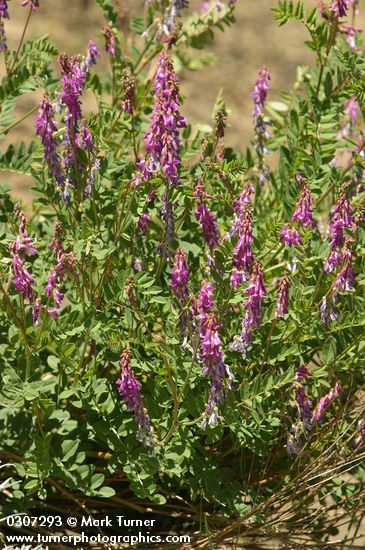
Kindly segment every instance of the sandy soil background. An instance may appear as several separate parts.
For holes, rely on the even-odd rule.
[[[207,51],[216,57],[215,65],[196,72],[185,71],[181,74],[182,92],[185,97],[183,112],[191,123],[210,123],[211,111],[218,93],[222,88],[224,98],[231,113],[226,140],[227,144],[243,150],[252,137],[251,120],[252,103],[250,96],[258,71],[264,64],[268,67],[272,76],[270,96],[271,101],[279,99],[281,91],[290,88],[295,81],[297,65],[310,65],[314,63],[313,53],[302,45],[308,35],[300,23],[292,22],[279,29],[269,8],[277,4],[277,0],[237,0],[236,15],[237,23],[223,33],[218,30]],[[103,13],[92,0],[41,0],[39,11],[32,16],[27,38],[47,34],[60,49],[69,53],[85,52],[89,39],[93,39],[103,49],[104,40],[101,34],[103,23]],[[29,9],[21,7],[21,0],[10,0],[11,20],[6,22],[9,45],[16,49]],[[33,132],[33,119],[29,118],[15,129],[6,140],[0,143],[1,151],[10,141],[29,140]],[[124,19],[142,14],[144,0],[114,0]],[[29,198],[28,190],[30,183],[24,178],[5,175],[17,195]],[[35,94],[19,102],[18,112],[21,116],[37,104],[40,98]],[[200,0],[191,0],[189,9],[185,11],[187,15],[199,6]],[[108,61],[104,56],[97,68],[102,71]],[[86,97],[85,106],[92,110],[93,106]],[[315,6],[315,0],[307,0],[308,7]],[[3,64],[0,58],[0,71],[3,71]]]

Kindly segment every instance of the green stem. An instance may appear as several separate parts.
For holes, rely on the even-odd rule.
[[[115,105],[115,66],[114,59],[111,55],[112,74],[112,109]]]
[[[31,368],[30,359],[31,357],[25,328],[26,326],[25,309],[24,300],[22,295],[20,295],[21,313],[23,326],[24,330],[22,331],[24,342],[25,350],[26,362],[25,377],[25,381],[29,380]]]
[[[137,65],[135,68],[134,75],[138,75],[144,68],[147,64],[151,62],[154,58],[155,57],[160,53],[161,49],[162,49],[160,45],[158,45],[146,58],[142,63],[140,67],[137,70]]]
[[[317,98],[319,93],[319,92],[322,81],[325,64],[327,62],[330,51],[334,43],[334,42],[336,36],[337,26],[337,19],[335,19],[333,23],[331,28],[329,40],[326,51],[326,57],[324,61],[320,54],[319,53],[320,63],[320,71],[317,85],[316,92]]]
[[[175,383],[173,379],[172,372],[166,356],[164,356],[164,361],[166,368],[168,376],[170,388],[173,399],[173,417],[171,425],[169,430],[167,434],[163,440],[163,444],[166,445],[173,435],[177,425],[178,421],[178,417],[179,403]]]
[[[270,330],[267,338],[264,355],[263,360],[263,365],[265,363],[267,359],[270,346],[271,339],[276,323],[276,319],[274,318],[271,324]]]
[[[35,106],[23,116],[14,122],[10,124],[2,130],[2,133],[5,134],[18,125],[35,112],[37,111],[38,107],[39,106]]]

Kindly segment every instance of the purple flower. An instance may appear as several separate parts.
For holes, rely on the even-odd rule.
[[[337,315],[334,309],[327,301],[327,297],[325,296],[324,296],[321,301],[320,310],[320,317],[321,323],[329,327],[330,321],[334,321],[337,319]],[[335,306],[336,301],[336,297],[334,295],[332,301],[333,306]]]
[[[303,427],[301,423],[297,423],[292,425],[291,430],[292,434],[289,435],[287,442],[287,452],[290,457],[295,455],[299,455],[303,449],[303,445],[301,437],[301,433],[303,432]]]
[[[96,59],[100,56],[98,49],[93,41],[89,41],[88,52],[85,60],[82,64],[78,56],[70,58],[65,54],[60,54],[59,61],[61,66],[63,79],[62,84],[63,89],[60,95],[61,101],[66,107],[66,122],[67,130],[66,139],[68,144],[74,143],[78,133],[78,124],[81,119],[81,103],[80,98],[82,94],[88,72],[91,65],[96,63]]]
[[[63,78],[62,85],[62,91],[60,95],[61,101],[66,106],[66,124],[67,132],[65,138],[67,145],[70,145],[76,142],[78,131],[78,124],[82,117],[81,110],[81,103],[80,99],[86,78],[86,72],[81,69],[80,59],[76,58],[70,58],[65,54],[61,54],[59,61],[61,66]]]
[[[244,184],[242,192],[238,200],[234,200],[234,210],[235,212],[232,227],[227,236],[227,238],[230,238],[237,233],[240,234],[240,229],[244,223],[246,219],[247,207],[251,206],[251,197],[255,192],[254,186],[250,183],[246,183],[248,184]]]
[[[197,301],[197,309],[199,316],[203,318],[207,312],[212,311],[214,307],[214,288],[211,282],[203,282],[201,286],[199,297]]]
[[[265,162],[264,158],[268,153],[267,141],[271,136],[270,132],[267,129],[267,124],[264,119],[263,110],[269,89],[270,89],[270,76],[266,67],[263,67],[260,71],[256,81],[254,90],[251,94],[252,100],[253,98],[254,107],[252,112],[255,132],[256,135],[254,145],[258,156],[259,166],[259,181],[262,186],[269,178],[269,169]]]
[[[56,319],[59,317],[59,312],[57,308],[55,307],[51,308],[49,308],[48,307],[47,312],[51,318]]]
[[[168,36],[172,32],[175,26],[177,17],[181,17],[181,10],[189,6],[189,0],[172,0],[169,11],[165,19],[164,28]]]
[[[188,266],[186,260],[185,253],[180,249],[178,249],[175,256],[174,268],[171,274],[171,285],[173,293],[176,297],[181,303],[185,302],[188,296],[188,289],[189,273]]]
[[[98,58],[100,58],[100,53],[99,49],[95,43],[94,41],[90,40],[88,45],[88,49],[86,57],[84,63],[82,67],[85,72],[87,73],[92,65],[96,64]]]
[[[355,280],[355,274],[352,265],[354,254],[354,248],[356,241],[351,237],[347,237],[345,240],[344,247],[339,255],[339,259],[338,261],[341,267],[330,289],[321,301],[320,312],[321,322],[327,325],[329,325],[330,320],[335,320],[337,316],[334,308],[336,305],[338,293],[342,293],[352,291]],[[327,305],[327,297],[331,295],[333,307]]]
[[[0,0],[0,18],[4,18],[9,19],[8,4],[8,0]]]
[[[180,184],[180,179],[178,173],[178,169],[181,163],[180,156],[180,148],[179,129],[186,127],[186,119],[179,112],[180,101],[179,88],[179,80],[173,68],[172,62],[167,52],[163,51],[159,59],[159,63],[154,82],[154,86],[155,96],[151,127],[145,136],[147,154],[149,159],[143,162],[143,164],[139,163],[138,168],[143,171],[143,176],[146,181],[150,179],[153,173],[158,173],[161,169],[167,180],[176,186]]]
[[[150,216],[148,212],[144,212],[139,216],[138,223],[138,227],[141,232],[143,235],[147,235],[148,231],[148,225],[150,221]]]
[[[0,51],[2,51],[4,52],[8,50],[7,41],[7,39],[4,25],[2,21],[0,21]]]
[[[289,435],[287,445],[287,451],[290,456],[301,453],[303,446],[301,436],[306,437],[307,433],[312,430],[312,402],[309,398],[306,392],[305,385],[306,380],[313,375],[305,365],[301,365],[297,369],[292,388],[295,392],[295,398],[299,419],[296,423],[292,425],[291,432],[295,435]]]
[[[96,172],[98,172],[100,168],[100,164],[99,160],[95,157],[92,167],[91,167],[89,176],[87,181],[87,185],[85,188],[84,193],[84,197],[87,198],[91,195],[92,187],[94,184],[95,176]]]
[[[141,384],[137,379],[133,371],[131,364],[131,350],[128,349],[123,351],[120,357],[120,368],[121,366],[120,379],[115,382],[119,387],[119,393],[126,404],[129,411],[133,411],[138,428],[137,439],[142,442],[143,446],[150,446],[154,452],[156,445],[154,439],[153,430],[150,423],[149,415],[143,405],[141,390]]]
[[[304,177],[298,172],[295,177],[296,181],[300,184],[303,190],[296,205],[295,210],[292,216],[292,223],[296,223],[300,226],[304,228],[310,227],[314,230],[316,223],[313,218],[313,214],[312,210],[313,200],[307,183]],[[293,226],[289,226],[289,224],[285,224],[283,228],[280,232],[280,240],[288,247],[302,244],[303,235]]]
[[[67,273],[76,278],[78,277],[75,269],[76,265],[76,260],[73,254],[71,253],[66,254],[63,249],[61,238],[62,230],[61,222],[57,222],[55,228],[55,237],[49,247],[54,249],[56,254],[57,262],[51,269],[50,271],[45,289],[45,293],[48,298],[53,297],[54,307],[46,309],[51,317],[58,317],[58,309],[61,307],[63,298],[60,288],[66,274]]]
[[[239,239],[234,248],[234,255],[233,262],[234,268],[230,278],[233,289],[235,289],[247,279],[250,267],[252,266],[254,259],[252,248],[253,241],[252,230],[252,212],[250,195],[254,193],[254,187],[250,184],[245,184],[239,200],[235,201],[234,209],[235,213],[233,224],[228,236],[232,236],[238,232]]]
[[[338,291],[339,292],[343,293],[347,291],[352,291],[355,280],[355,275],[352,266],[353,252],[347,248],[343,253],[343,267],[339,272],[333,284],[333,291],[336,295]]]
[[[115,37],[113,32],[110,26],[106,23],[104,26],[103,30],[103,34],[105,38],[105,49],[106,53],[108,53],[113,57],[115,57],[116,53],[116,48]]]
[[[218,405],[225,401],[225,379],[227,376],[227,388],[231,390],[231,380],[233,380],[233,375],[229,369],[225,364],[219,332],[219,326],[214,313],[210,313],[201,327],[201,358],[203,365],[202,374],[211,379],[211,386],[209,392],[208,400],[203,417],[202,428],[206,428],[207,421],[210,426],[215,426],[218,422]]]
[[[340,396],[343,392],[340,382],[336,382],[335,387],[336,388],[332,388],[328,394],[321,398],[317,405],[312,413],[311,420],[312,424],[324,422],[324,420],[327,409],[334,400]]]
[[[312,402],[307,395],[305,390],[305,386],[301,385],[298,389],[296,395],[296,403],[299,417],[303,423],[303,427],[309,432],[312,428]]]
[[[211,212],[208,207],[203,201],[199,202],[195,212],[196,219],[200,222],[203,233],[204,239],[208,245],[208,247],[212,250],[217,247],[219,243],[218,228],[215,217]]]
[[[134,77],[127,74],[128,73],[123,73],[122,77],[123,85],[123,95],[121,104],[122,106],[122,110],[126,113],[133,115],[135,101],[136,89],[136,82]]]
[[[28,298],[31,304],[34,300],[34,296],[33,289],[34,279],[25,266],[25,260],[21,258],[18,254],[14,253],[14,249],[10,245],[10,249],[12,256],[12,266],[14,277],[14,283],[18,291],[24,299]]]
[[[201,180],[198,180],[194,193],[194,197],[198,198],[195,214],[196,219],[199,221],[203,232],[204,239],[208,245],[211,250],[212,250],[218,246],[219,242],[218,226],[214,215],[211,212],[205,201],[208,197],[207,193],[203,190],[203,184]]]
[[[22,6],[25,6],[29,4],[32,10],[35,11],[39,8],[40,4],[40,0],[23,0],[22,2]]]
[[[343,24],[339,25],[339,31],[344,35],[347,37],[346,41],[350,46],[353,51],[359,51],[359,49],[361,49],[356,46],[356,36],[363,31],[362,30],[362,29],[353,25],[347,24]],[[344,128],[342,135],[348,135],[348,131],[346,134],[346,130],[348,130],[348,128]]]
[[[244,279],[246,279],[250,268],[254,261],[254,258],[252,248],[253,241],[252,230],[252,211],[249,205],[246,206],[240,220],[239,237],[238,241],[234,248],[234,253],[233,264],[235,268],[231,278],[233,288],[237,288],[237,273],[244,273]]]
[[[78,137],[78,144],[79,148],[82,148],[92,152],[94,148],[92,137],[90,132],[88,128],[87,129],[86,121],[82,120],[81,128],[81,132],[79,136]]]
[[[345,111],[351,123],[351,126],[354,127],[356,126],[359,114],[360,109],[356,96],[352,96],[345,104]]]
[[[296,374],[294,380],[298,382],[300,382],[304,381],[308,378],[312,377],[312,373],[308,368],[306,365],[300,365],[297,369]]]
[[[202,1],[199,7],[199,13],[203,14],[207,12],[209,10],[210,6],[209,2],[207,1]]]
[[[349,202],[349,201],[344,192],[341,192],[333,212],[329,228],[329,234],[331,238],[330,249],[330,253],[325,263],[325,267],[324,268],[327,273],[331,272],[341,264],[342,260],[342,256],[341,249],[344,245],[345,241],[345,230],[354,232],[355,228],[354,218],[352,215],[353,209]]]
[[[201,351],[201,360],[203,364],[202,374],[211,379],[212,383],[209,393],[208,400],[203,417],[202,427],[205,429],[208,421],[209,426],[215,426],[218,422],[218,405],[224,401],[225,395],[224,381],[227,375],[228,381],[227,386],[230,390],[230,381],[234,378],[229,369],[225,364],[219,332],[220,325],[217,321],[216,315],[213,310],[214,306],[214,286],[209,282],[203,282],[197,302],[197,307],[199,322],[200,345]]]
[[[313,213],[312,209],[313,201],[308,185],[304,177],[298,172],[295,177],[297,182],[301,185],[303,189],[295,209],[294,213],[292,217],[292,223],[297,222],[301,226],[305,228],[311,227],[313,230],[316,225],[315,221],[313,219]]]
[[[250,93],[254,104],[254,108],[252,113],[255,118],[262,114],[262,110],[264,107],[268,92],[270,88],[270,81],[271,79],[267,68],[263,67],[260,71],[258,77],[256,81],[254,91]]]
[[[277,303],[274,314],[274,318],[276,319],[279,317],[284,317],[288,314],[289,291],[291,285],[288,277],[284,275],[281,279],[279,284],[278,291],[278,298]]]
[[[48,97],[46,96],[41,99],[38,115],[35,122],[36,135],[40,137],[44,148],[44,158],[48,164],[51,172],[59,186],[62,186],[64,182],[64,176],[61,165],[60,158],[57,151],[58,141],[55,136],[55,132],[57,132],[57,128],[53,118],[53,111],[51,103]]]
[[[365,439],[365,423],[364,419],[360,419],[358,423],[358,435],[355,440],[354,443],[354,447],[357,448],[362,444]]]
[[[252,273],[248,287],[246,291],[247,298],[245,302],[245,311],[242,323],[242,329],[240,337],[235,339],[230,346],[231,351],[240,351],[246,356],[248,352],[248,348],[252,342],[252,335],[254,328],[260,328],[262,316],[262,304],[267,294],[267,290],[264,281],[263,274],[261,268],[260,262],[256,261],[255,260]]]
[[[330,5],[330,10],[339,17],[345,17],[349,8],[349,1],[347,0],[333,0],[331,6]]]
[[[280,240],[286,245],[284,246],[290,247],[294,245],[301,245],[303,236],[295,227],[291,227],[287,224],[285,224],[283,228],[280,232]]]
[[[41,309],[41,302],[39,298],[35,301],[32,314],[34,324],[37,326],[39,323],[39,317]]]
[[[12,268],[14,276],[14,280],[13,281],[18,291],[24,299],[28,298],[30,303],[31,303],[35,300],[33,290],[34,279],[25,266],[25,260],[27,255],[37,255],[37,250],[33,243],[33,239],[29,236],[26,225],[26,218],[24,213],[16,206],[15,213],[20,219],[20,223],[16,242],[10,244],[10,250],[12,258]]]

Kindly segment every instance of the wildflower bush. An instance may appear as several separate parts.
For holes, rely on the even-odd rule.
[[[83,511],[105,506],[164,515],[196,533],[201,547],[231,538],[237,533],[254,538],[252,548],[268,537],[333,548],[328,540],[337,532],[331,509],[339,509],[350,527],[344,540],[355,540],[362,515],[365,425],[363,420],[364,338],[364,129],[365,65],[356,0],[332,0],[308,11],[302,2],[282,0],[271,10],[279,25],[299,20],[309,32],[306,46],[316,53],[313,69],[299,68],[293,90],[282,93],[280,101],[270,101],[270,70],[260,66],[252,91],[253,141],[244,154],[225,147],[224,138],[230,110],[218,96],[210,125],[192,126],[184,115],[177,71],[205,65],[207,59],[201,51],[215,34],[234,23],[235,1],[203,2],[195,14],[185,1],[151,0],[141,4],[140,16],[131,20],[128,41],[111,0],[96,0],[105,17],[104,37],[110,72],[99,70],[102,38],[92,36],[86,51],[77,56],[58,51],[47,36],[21,43],[15,52],[6,47],[6,27],[12,23],[7,0],[0,0],[1,51],[6,72],[0,87],[0,133],[4,139],[20,121],[15,111],[19,98],[37,91],[41,100],[35,112],[34,138],[30,144],[13,143],[0,155],[0,171],[31,175],[34,201],[30,209],[14,201],[7,187],[1,187],[0,434],[3,479],[14,480],[3,494],[5,515],[57,506],[61,500]],[[32,0],[22,3],[29,12],[27,23],[42,15],[42,2]],[[94,95],[96,108],[87,114],[82,101],[85,94]]]

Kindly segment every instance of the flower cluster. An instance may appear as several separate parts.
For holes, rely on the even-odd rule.
[[[150,214],[147,212],[141,212],[143,213],[139,216],[138,223],[138,227],[141,232],[143,236],[147,235],[148,231],[148,227],[150,220]]]
[[[303,176],[298,172],[295,177],[297,182],[302,188],[302,192],[297,203],[291,220],[293,224],[295,223],[301,227],[307,229],[308,227],[315,228],[316,224],[313,218],[313,199],[307,182]],[[280,232],[280,240],[288,247],[301,244],[303,236],[294,225],[290,226],[289,224],[285,224],[283,228]]]
[[[140,172],[137,176],[136,185],[138,186],[142,175],[146,181],[161,170],[168,181],[175,186],[180,184],[178,169],[181,163],[180,156],[180,148],[179,129],[186,127],[186,121],[179,111],[180,102],[179,89],[179,80],[174,70],[172,62],[167,52],[163,51],[159,59],[158,67],[154,81],[155,96],[151,127],[145,136],[147,156],[138,162],[138,168]]]
[[[220,326],[214,311],[214,286],[209,282],[203,282],[201,288],[199,297],[196,305],[198,314],[201,352],[201,360],[203,364],[203,375],[210,378],[212,382],[209,392],[208,401],[203,417],[203,422],[202,426],[205,430],[207,423],[211,426],[217,425],[218,420],[218,405],[223,402],[225,397],[224,386],[224,380],[227,375],[228,381],[228,388],[231,389],[230,381],[234,378],[229,369],[225,364],[224,359],[219,331]]]
[[[259,181],[262,186],[269,177],[269,169],[265,162],[264,158],[269,152],[267,146],[267,141],[271,136],[270,132],[267,129],[267,124],[264,119],[263,111],[270,86],[270,81],[271,79],[267,68],[263,67],[260,71],[253,91],[251,95],[254,105],[253,112],[254,128],[256,136],[254,144],[259,160]]]
[[[326,261],[324,268],[327,273],[333,272],[338,268],[335,279],[329,290],[322,299],[320,307],[320,319],[323,324],[328,325],[331,320],[336,320],[337,316],[335,309],[337,302],[338,293],[342,293],[352,291],[355,280],[355,274],[353,268],[353,261],[355,254],[356,241],[353,237],[356,230],[356,222],[353,213],[353,209],[348,200],[344,192],[341,192],[332,216],[329,229],[329,234],[331,238],[331,248],[329,256]],[[346,232],[351,233],[346,236]]]
[[[292,223],[297,222],[301,226],[305,228],[311,227],[313,229],[316,225],[316,224],[313,218],[313,209],[312,211],[313,200],[307,183],[304,177],[298,172],[295,177],[296,181],[303,189],[296,207],[292,217]]]
[[[22,2],[22,6],[30,5],[30,8],[34,11],[35,11],[39,8],[40,4],[40,0],[23,0]]]
[[[8,47],[7,46],[7,39],[4,25],[2,21],[0,19],[0,51],[4,51],[3,52],[7,51]]]
[[[284,275],[280,280],[278,288],[278,297],[274,315],[275,320],[279,317],[284,317],[288,314],[289,293],[290,285],[290,281],[287,275]]]
[[[348,245],[345,248],[342,254],[342,266],[335,279],[335,280],[330,289],[322,299],[320,307],[320,317],[322,324],[327,325],[328,326],[331,320],[333,321],[337,319],[337,314],[335,310],[337,300],[338,292],[344,293],[342,292],[352,291],[355,280],[355,276],[352,264],[354,253],[351,247],[355,244],[352,238],[347,240]],[[327,303],[328,296],[330,299]]]
[[[330,244],[330,254],[325,263],[325,268],[326,273],[330,273],[342,263],[344,251],[342,249],[345,243],[346,230],[353,232],[355,229],[354,217],[352,215],[354,211],[344,191],[343,190],[340,194],[332,214],[329,228]]]
[[[81,104],[80,100],[87,75],[87,72],[92,62],[96,60],[95,44],[90,41],[86,59],[84,63],[76,56],[71,58],[62,53],[59,59],[63,76],[62,85],[62,91],[60,95],[61,101],[66,106],[66,129],[65,140],[68,145],[72,145],[76,143],[79,132],[78,126],[82,117]]]
[[[330,9],[333,13],[339,17],[345,17],[349,8],[349,0],[333,0],[331,4]]]
[[[123,95],[121,104],[123,112],[133,115],[135,101],[136,87],[136,82],[134,77],[129,75],[124,71],[122,75],[123,91]]]
[[[324,422],[326,411],[333,401],[339,397],[343,392],[340,382],[336,382],[335,387],[330,390],[328,394],[321,398],[315,408],[312,411],[312,401],[307,395],[305,387],[306,380],[312,376],[311,372],[306,366],[302,365],[297,370],[292,388],[297,392],[295,397],[299,420],[291,426],[291,433],[288,438],[287,445],[287,450],[289,455],[300,454],[303,447],[302,436],[307,437],[308,433],[313,429],[314,424]]]
[[[26,225],[26,218],[24,213],[19,208],[15,208],[15,214],[19,217],[20,221],[16,242],[10,244],[10,251],[12,259],[12,268],[14,277],[13,281],[17,290],[21,295],[23,299],[29,298],[28,299],[31,304],[35,300],[33,289],[34,279],[31,274],[27,269],[25,265],[25,260],[27,255],[36,255],[38,252],[34,245],[33,238],[29,236]]]
[[[347,42],[350,46],[353,51],[359,51],[359,49],[356,44],[356,38],[358,34],[362,32],[362,29],[353,25],[349,24],[344,24],[344,23],[339,26],[339,30],[343,35],[347,37],[346,40]]]
[[[321,301],[320,306],[320,319],[321,323],[327,326],[329,325],[330,321],[334,321],[337,319],[337,315],[334,309],[335,304],[331,304],[331,302],[327,300],[327,296],[324,296]]]
[[[106,23],[103,28],[103,34],[105,38],[105,49],[106,53],[108,53],[113,57],[115,57],[116,53],[116,46],[115,37],[113,32],[110,26]]]
[[[150,423],[150,419],[146,409],[143,407],[143,400],[141,392],[141,384],[137,379],[131,365],[131,350],[128,349],[123,351],[120,357],[120,379],[115,382],[119,387],[119,393],[126,404],[129,411],[133,411],[138,428],[137,439],[142,442],[143,446],[149,446],[154,454],[156,445],[153,430]]]
[[[44,160],[48,163],[50,170],[56,181],[58,186],[62,186],[64,182],[64,176],[59,155],[57,151],[57,148],[59,144],[55,134],[57,131],[57,127],[54,121],[54,115],[51,103],[49,98],[46,96],[41,99],[38,115],[35,122],[36,135],[40,137],[44,150]]]
[[[165,32],[169,35],[174,30],[176,23],[176,18],[181,17],[181,10],[189,7],[189,0],[172,0],[169,11],[165,19],[164,28]]]
[[[364,419],[360,419],[358,423],[358,434],[354,442],[354,447],[357,448],[362,444],[365,439],[365,423]]]
[[[171,285],[173,293],[180,302],[180,303],[184,303],[188,296],[188,290],[189,272],[188,265],[186,259],[185,253],[180,249],[178,249],[175,256],[174,268],[171,274]]]
[[[197,207],[195,213],[195,217],[199,222],[201,226],[205,242],[207,243],[208,247],[212,250],[217,247],[219,243],[219,239],[218,226],[215,217],[210,210],[205,201],[208,197],[207,193],[203,189],[203,184],[201,180],[199,180],[196,186],[194,193],[194,197],[197,198]]]
[[[65,54],[61,54],[59,58],[62,74],[62,90],[60,94],[60,100],[66,109],[66,128],[64,136],[66,150],[63,169],[57,149],[59,144],[55,134],[57,128],[54,119],[54,115],[51,103],[48,97],[44,97],[41,101],[39,111],[35,121],[36,133],[41,139],[44,149],[44,157],[47,162],[61,192],[61,197],[68,206],[70,202],[70,187],[75,187],[80,177],[81,172],[85,173],[80,161],[79,149],[84,149],[90,153],[94,153],[94,147],[91,134],[82,118],[81,97],[88,72],[92,64],[96,64],[96,60],[100,55],[98,49],[94,42],[90,41],[88,47],[88,52],[84,61],[79,56],[69,57]],[[84,191],[84,196],[89,197],[95,176],[95,172],[99,169],[99,163],[94,154],[90,155],[91,163]]]
[[[7,0],[0,0],[0,51],[6,52],[8,48],[7,45],[7,40],[5,28],[2,19],[9,19],[8,5]]]
[[[57,222],[55,228],[55,237],[49,247],[53,248],[56,254],[57,263],[51,268],[45,290],[46,297],[53,299],[53,307],[47,307],[47,311],[50,316],[57,319],[59,313],[58,309],[62,306],[63,296],[61,292],[61,285],[66,273],[68,273],[72,276],[77,278],[77,274],[75,268],[76,264],[76,260],[73,254],[71,253],[66,254],[63,249],[61,238],[62,228],[60,222]]]
[[[335,387],[330,389],[329,393],[320,399],[317,405],[313,411],[311,416],[311,420],[312,424],[318,423],[322,423],[324,421],[326,412],[331,403],[341,395],[342,395],[343,391],[340,383],[336,381]]]
[[[262,304],[267,294],[267,291],[264,280],[260,262],[256,261],[255,260],[249,284],[246,293],[247,298],[244,305],[245,311],[242,323],[241,335],[235,338],[229,347],[233,351],[240,351],[246,356],[248,352],[248,349],[252,342],[252,335],[254,328],[260,328],[263,311],[262,310]]]
[[[253,185],[245,184],[239,199],[235,204],[235,216],[230,235],[237,233],[239,237],[234,249],[234,254],[233,263],[234,267],[230,278],[233,290],[235,289],[247,279],[249,271],[254,261],[252,246],[253,242],[252,227],[252,215],[251,200],[250,196],[254,193]]]
[[[8,2],[8,0],[0,0],[0,18],[4,18],[9,19]]]
[[[312,430],[312,402],[307,395],[305,385],[307,379],[312,377],[312,373],[305,365],[301,365],[297,369],[292,388],[295,392],[295,399],[299,420],[291,426],[291,433],[288,438],[287,443],[287,453],[291,456],[301,453],[303,447],[302,436],[307,437],[308,432]]]

